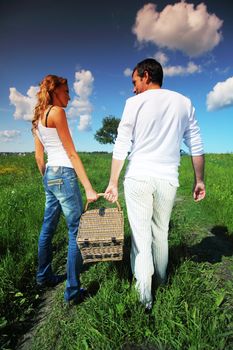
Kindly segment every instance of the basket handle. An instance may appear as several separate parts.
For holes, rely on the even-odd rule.
[[[121,211],[121,207],[118,201],[115,202],[119,211]],[[87,200],[85,207],[84,212],[87,210],[89,203]],[[100,197],[102,197],[106,194],[104,193],[98,193],[99,198]]]

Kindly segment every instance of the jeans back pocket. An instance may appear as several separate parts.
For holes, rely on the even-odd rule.
[[[48,186],[56,185],[60,185],[63,184],[63,179],[51,179],[53,180],[48,180],[47,182]]]
[[[57,178],[59,179],[52,179],[47,181],[47,185],[48,187],[55,186],[59,186],[59,190],[61,187],[61,186],[64,182],[62,178]]]

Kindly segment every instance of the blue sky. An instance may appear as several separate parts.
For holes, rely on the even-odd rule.
[[[68,78],[71,100],[66,110],[72,135],[78,151],[112,151],[112,145],[101,145],[94,140],[95,131],[101,127],[102,119],[110,114],[120,118],[127,98],[133,95],[130,74],[133,67],[141,60],[148,57],[155,57],[163,64],[165,74],[163,88],[175,90],[191,98],[196,110],[196,115],[200,125],[206,153],[220,153],[233,152],[233,69],[232,40],[233,24],[232,19],[233,5],[231,0],[217,0],[180,2],[176,1],[147,1],[133,0],[117,1],[107,0],[102,1],[42,0],[38,2],[29,0],[0,1],[0,152],[31,152],[34,148],[30,121],[38,84],[46,74],[54,74]]]

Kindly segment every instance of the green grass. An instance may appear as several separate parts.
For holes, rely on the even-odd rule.
[[[233,154],[206,154],[206,167],[205,171],[206,175],[205,178],[207,195],[205,199],[202,203],[201,209],[205,212],[206,217],[208,216],[212,224],[223,225],[227,227],[229,233],[233,234],[233,218],[231,206],[233,202]],[[186,196],[191,193],[193,176],[190,158],[185,155],[182,159],[182,164],[180,170],[180,182],[182,186],[179,192]]]
[[[123,261],[92,264],[86,266],[81,276],[82,284],[90,288],[94,285],[94,294],[82,304],[67,310],[64,305],[63,298],[64,284],[55,289],[45,318],[37,327],[30,349],[105,350],[109,349],[188,350],[231,350],[233,346],[233,299],[232,295],[233,279],[233,234],[232,208],[233,184],[232,176],[233,164],[233,154],[215,155],[206,155],[206,179],[207,195],[205,200],[199,203],[194,203],[191,192],[193,177],[190,157],[182,157],[178,198],[172,214],[169,239],[170,250],[169,273],[169,283],[156,291],[155,301],[151,315],[145,314],[130,278],[129,253],[130,233],[123,193],[122,178],[120,184],[120,200],[125,216],[125,253]],[[36,313],[42,296],[35,287],[35,275],[37,260],[37,241],[43,217],[44,195],[41,179],[32,154],[23,157],[17,156],[0,156],[0,243],[1,255],[0,274],[1,284],[0,295],[2,338],[0,343],[5,350],[14,347],[19,336],[32,316]],[[99,192],[103,192],[107,185],[111,161],[111,154],[83,153],[81,157],[95,189]],[[54,270],[63,272],[65,268],[67,245],[67,230],[63,218],[54,239]]]

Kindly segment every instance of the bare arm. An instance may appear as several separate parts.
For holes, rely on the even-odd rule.
[[[124,164],[124,160],[122,160],[112,159],[111,173],[109,183],[107,188],[105,191],[105,195],[104,197],[111,202],[113,202],[117,201],[118,197],[118,182],[121,170],[122,170]]]
[[[199,201],[203,199],[204,199],[206,193],[204,181],[204,166],[205,162],[204,155],[199,155],[201,156],[192,156],[192,162],[194,173],[194,182],[193,193],[193,197],[195,201]]]
[[[44,152],[44,147],[40,141],[37,135],[34,136],[35,148],[35,157],[37,164],[39,170],[42,176],[44,175],[45,169]]]
[[[85,190],[87,199],[90,202],[97,200],[98,196],[92,187],[85,170],[82,162],[80,158],[75,149],[75,147],[69,130],[67,121],[65,113],[63,109],[59,107],[56,107],[56,112],[53,118],[53,122],[56,128],[63,145],[70,160],[79,179]]]

